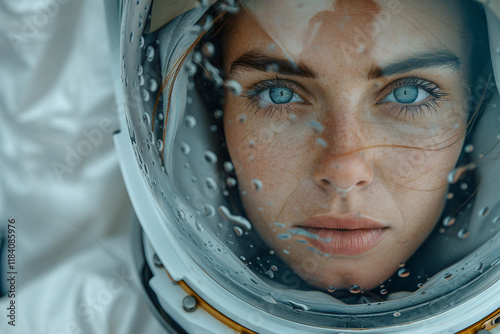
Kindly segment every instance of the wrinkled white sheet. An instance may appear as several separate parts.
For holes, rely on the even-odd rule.
[[[11,297],[0,298],[0,333],[46,333],[51,334],[76,333],[160,333],[160,325],[149,311],[142,291],[132,269],[129,245],[129,214],[131,209],[121,177],[111,138],[112,132],[117,129],[107,35],[103,0],[7,0],[0,3],[0,229],[5,229],[8,219],[16,218],[16,327],[8,325],[7,310]],[[1,285],[5,293],[6,252],[3,252]]]

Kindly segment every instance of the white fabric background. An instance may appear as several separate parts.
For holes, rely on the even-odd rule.
[[[160,326],[148,309],[142,292],[132,270],[128,232],[130,206],[121,177],[111,138],[113,131],[117,129],[107,35],[103,0],[1,0],[0,6],[0,228],[4,229],[9,218],[16,218],[16,327],[9,326],[6,307],[11,300],[5,296],[0,299],[0,333],[46,333],[50,334],[75,333],[161,333]],[[1,280],[5,281],[5,266]]]

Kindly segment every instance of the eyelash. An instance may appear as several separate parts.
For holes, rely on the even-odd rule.
[[[443,101],[448,94],[444,92],[435,84],[427,80],[417,77],[409,77],[400,79],[393,82],[389,85],[390,91],[386,96],[399,88],[407,86],[414,86],[425,91],[432,98],[418,104],[397,105],[398,111],[396,117],[398,119],[402,113],[406,119],[407,115],[413,118],[418,117],[422,117],[433,111],[436,112],[440,101]],[[380,102],[376,104],[382,104]]]
[[[403,114],[405,118],[409,116],[413,118],[418,117],[422,117],[433,111],[436,112],[440,101],[443,101],[448,94],[444,92],[435,84],[427,80],[417,77],[407,77],[393,82],[387,86],[391,90],[385,96],[391,93],[396,89],[407,86],[414,86],[425,91],[432,98],[419,104],[405,104],[407,105],[396,104],[398,109],[396,118],[398,118]],[[291,114],[292,110],[291,103],[281,104],[270,104],[264,107],[260,106],[262,102],[258,95],[266,90],[275,87],[283,87],[291,90],[292,94],[295,94],[300,85],[290,80],[287,80],[276,77],[276,79],[261,81],[253,86],[252,89],[243,94],[246,99],[247,107],[253,109],[256,114],[260,109],[265,109],[265,113],[267,117],[272,117],[278,112],[278,117],[284,114]],[[305,98],[303,103],[308,104]],[[381,101],[376,104],[382,104]]]
[[[288,115],[292,113],[292,107],[289,105],[292,103],[280,104],[270,104],[263,108],[260,104],[262,102],[258,95],[266,90],[275,87],[283,87],[291,90],[292,94],[295,94],[297,90],[300,86],[296,83],[290,80],[281,79],[277,75],[276,79],[261,81],[253,86],[252,89],[243,94],[246,99],[247,107],[253,109],[255,113],[264,108],[265,108],[265,113],[267,117],[273,117],[277,112],[279,117],[286,113]]]

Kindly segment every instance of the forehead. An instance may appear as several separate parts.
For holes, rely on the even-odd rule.
[[[430,1],[393,0],[385,1],[361,0],[316,0],[313,5],[309,1],[297,0],[267,1],[257,0],[249,3],[245,10],[234,18],[229,41],[237,41],[234,52],[243,53],[256,48],[283,53],[291,62],[313,62],[319,58],[322,62],[326,50],[337,59],[347,52],[352,57],[352,53],[362,58],[368,56],[381,65],[387,57],[403,57],[414,53],[420,49],[428,49],[447,50],[457,54],[463,54],[465,39],[461,32],[465,31],[459,1],[434,0]]]

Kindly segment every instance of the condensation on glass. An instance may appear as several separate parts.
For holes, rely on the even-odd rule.
[[[452,5],[439,21],[429,17],[429,26],[446,23],[451,29],[437,29],[429,43],[429,29],[411,30],[405,20],[423,15],[416,4],[401,2],[398,7],[369,0],[358,17],[355,2],[322,3],[313,9],[305,1],[292,1],[277,7],[277,2],[221,2],[201,4],[153,32],[148,32],[152,4],[144,0],[129,12],[130,29],[122,61],[122,81],[127,94],[126,113],[130,136],[139,166],[159,206],[170,220],[164,222],[183,243],[199,266],[233,293],[247,302],[283,318],[313,325],[329,324],[345,326],[341,314],[352,314],[352,327],[366,327],[397,324],[424,317],[432,310],[443,313],[448,305],[464,302],[496,279],[500,227],[499,180],[500,101],[491,66],[491,54],[500,50],[489,48],[482,6],[469,0]],[[472,18],[456,19],[466,9]],[[424,6],[440,6],[441,0]]]

